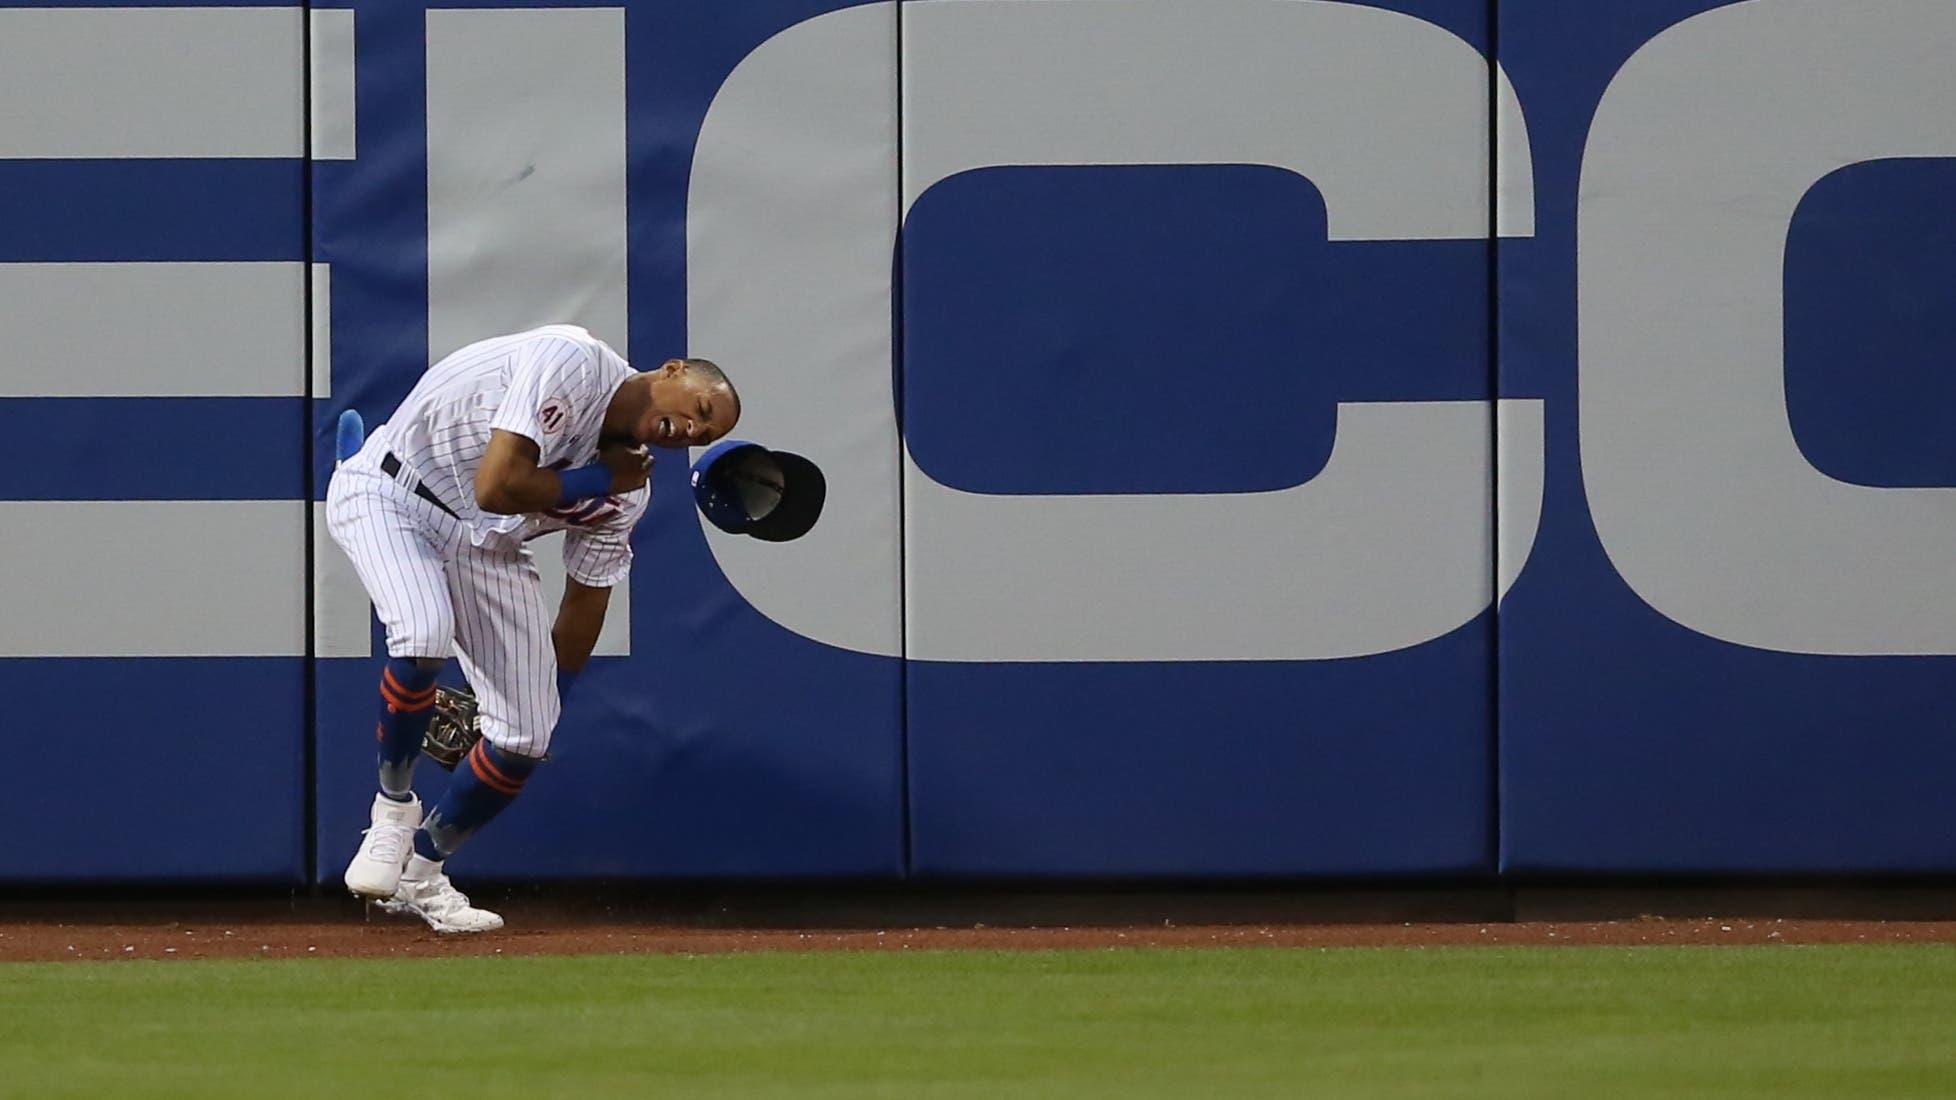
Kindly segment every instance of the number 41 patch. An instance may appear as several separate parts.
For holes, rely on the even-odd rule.
[[[569,402],[561,397],[552,397],[545,402],[539,410],[538,418],[541,429],[547,435],[557,435],[569,421]]]

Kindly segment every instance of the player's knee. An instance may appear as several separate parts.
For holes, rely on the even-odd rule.
[[[545,758],[560,711],[553,693],[526,692],[510,697],[505,694],[503,704],[485,708],[483,726],[484,738],[501,751],[538,760]],[[529,700],[535,705],[523,705]]]
[[[436,672],[453,652],[453,622],[437,616],[428,621],[403,624],[397,629],[390,626],[387,641],[389,657],[411,658],[419,662],[431,662]]]
[[[505,738],[501,740],[492,740],[485,735],[484,742],[492,746],[500,756],[511,758],[527,772],[546,759],[548,745],[546,741],[542,743]]]
[[[424,673],[438,674],[445,663],[445,659],[437,657],[415,657],[414,661],[417,668]]]
[[[507,787],[521,788],[542,761],[540,757],[531,756],[501,748],[485,737],[476,747],[475,752],[480,754],[481,764],[477,769],[479,773],[486,772],[488,777],[499,780]],[[514,794],[516,790],[504,790],[505,794]]]
[[[540,761],[546,756],[550,741],[549,729],[539,731],[533,728],[525,728],[520,722],[505,728],[484,727],[485,739],[502,753],[523,758],[533,763]]]

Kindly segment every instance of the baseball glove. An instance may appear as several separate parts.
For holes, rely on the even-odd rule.
[[[444,685],[437,688],[433,714],[423,742],[422,752],[445,770],[452,771],[482,736],[476,697],[466,687],[452,688]]]

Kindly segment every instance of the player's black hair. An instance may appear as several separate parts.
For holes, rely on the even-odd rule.
[[[713,361],[701,358],[686,358],[681,360],[686,370],[697,373],[713,385],[724,389],[732,399],[736,420],[740,414],[741,406],[738,392],[724,371]]]

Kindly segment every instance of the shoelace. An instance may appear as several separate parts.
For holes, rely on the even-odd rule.
[[[405,825],[395,824],[377,824],[369,827],[366,833],[374,837],[374,843],[371,850],[376,859],[383,861],[400,862],[404,859],[407,845],[412,835],[412,830]]]

